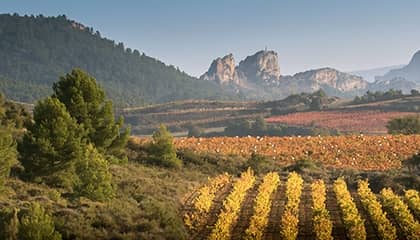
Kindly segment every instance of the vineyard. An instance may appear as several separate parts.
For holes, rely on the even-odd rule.
[[[315,180],[305,181],[299,174],[292,172],[287,175],[280,175],[274,171],[260,178],[256,177],[249,168],[237,179],[224,175],[209,180],[208,183],[189,195],[184,204],[184,221],[192,239],[315,239],[319,240],[330,239],[420,239],[419,208],[419,194],[417,190],[407,190],[404,195],[399,196],[389,188],[385,188],[378,194],[373,193],[367,180],[359,180],[357,189],[350,189],[343,178],[328,180]]]
[[[239,155],[245,157],[249,157],[253,152],[270,158],[279,165],[287,165],[295,162],[300,159],[312,159],[328,166],[339,168],[354,168],[362,170],[382,170],[401,167],[401,161],[417,153],[420,149],[420,135],[411,135],[407,136],[399,135],[373,136],[353,135],[348,136],[308,137],[241,137],[193,138],[179,138],[174,140],[175,144],[178,149],[188,149],[200,153],[211,153],[229,155]],[[132,140],[139,144],[143,144],[151,140],[148,138],[136,138]]]
[[[335,129],[344,132],[360,132],[372,134],[383,134],[387,132],[386,123],[390,120],[395,118],[405,116],[414,115],[417,113],[409,112],[388,112],[365,110],[363,111],[327,111],[305,112],[300,112],[267,118],[266,121],[270,123],[280,123],[298,126],[313,126],[331,129]]]

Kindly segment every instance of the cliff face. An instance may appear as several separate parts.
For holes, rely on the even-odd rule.
[[[200,77],[201,80],[215,81],[221,84],[225,84],[232,83],[241,86],[249,85],[251,83],[265,83],[275,82],[280,79],[280,68],[278,62],[278,56],[276,52],[272,51],[260,51],[255,54],[247,57],[239,63],[239,64],[236,68],[234,58],[232,54],[229,54],[221,58],[214,59],[207,72]]]
[[[280,76],[280,67],[278,63],[278,54],[273,51],[260,51],[255,54],[247,57],[238,64],[237,70],[239,78],[243,81],[254,82],[254,83],[263,81],[264,82],[275,82],[279,80]]]
[[[200,79],[210,81],[215,81],[221,84],[232,83],[239,84],[239,82],[235,68],[235,62],[234,58],[232,54],[228,54],[222,58],[218,58],[213,61],[209,68],[207,72],[200,77]]]
[[[291,78],[295,81],[301,81],[305,85],[311,85],[314,90],[318,90],[323,86],[327,86],[335,89],[339,91],[345,92],[352,91],[356,89],[363,89],[367,87],[368,83],[361,78],[361,77],[341,72],[331,68],[320,68],[322,69],[312,70],[296,74]]]

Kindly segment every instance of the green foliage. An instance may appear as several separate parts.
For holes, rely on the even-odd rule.
[[[75,187],[75,191],[78,196],[83,196],[96,201],[105,201],[113,197],[114,191],[112,184],[112,176],[109,170],[109,164],[103,157],[92,145],[88,145],[85,152],[83,157],[76,163],[76,173],[78,176],[78,180]]]
[[[417,116],[410,116],[398,118],[389,121],[386,126],[388,130],[388,133],[393,134],[420,134],[420,115],[415,115]]]
[[[81,156],[82,141],[80,137],[84,135],[84,132],[66,110],[66,107],[56,98],[50,98],[41,101],[35,106],[34,113],[34,123],[30,126],[24,136],[22,141],[18,146],[20,156],[20,161],[25,169],[25,176],[29,179],[34,180],[38,177],[41,182],[43,177],[50,177],[57,173],[71,170],[74,166],[75,161]],[[59,185],[65,183],[55,182]]]
[[[40,204],[35,202],[36,203],[32,203],[28,211],[21,217],[20,221],[18,237],[19,239],[42,240],[48,239],[51,240],[57,240],[61,239],[61,235],[55,229],[54,222],[52,218]]]
[[[355,104],[359,104],[372,102],[379,101],[390,100],[399,98],[404,97],[404,95],[401,90],[397,90],[391,89],[385,92],[379,91],[374,92],[368,91],[362,96],[356,96],[353,101],[352,103]]]
[[[97,84],[96,80],[87,73],[79,69],[74,69],[72,72],[63,77],[53,86],[54,92],[54,96],[58,99],[65,105],[67,110],[70,114],[85,130],[87,143],[92,143],[100,152],[113,155],[114,153],[118,157],[124,158],[124,149],[129,137],[129,130],[127,129],[121,134],[121,128],[123,124],[123,120],[122,116],[116,123],[113,111],[112,102],[105,100],[105,94],[102,88]]]
[[[0,125],[7,126],[11,126],[9,127],[20,129],[30,122],[31,118],[29,113],[26,110],[21,104],[14,103],[6,100],[2,93],[0,93]]]
[[[17,156],[16,145],[14,140],[8,130],[3,127],[0,126],[0,191],[2,187],[4,179],[8,177],[9,176],[11,167],[16,163]]]
[[[264,174],[270,171],[274,168],[272,164],[268,158],[262,155],[256,154],[257,153],[252,153],[252,154],[245,164],[244,170],[245,169],[251,168],[256,174]]]
[[[175,147],[173,143],[173,137],[164,125],[161,125],[159,129],[153,135],[153,141],[149,147],[149,163],[165,167],[178,169],[181,168],[182,164],[181,160],[177,158]]]
[[[0,16],[0,70],[0,90],[12,99],[27,102],[33,102],[51,94],[51,89],[49,88],[59,75],[68,72],[76,66],[85,69],[98,79],[105,88],[108,96],[116,103],[122,105],[142,105],[148,103],[200,98],[209,99],[231,99],[230,95],[221,86],[209,81],[199,81],[173,66],[169,66],[136,50],[132,51],[125,48],[123,44],[102,37],[99,32],[68,19],[64,15],[55,17],[31,16],[23,16],[4,14]]]
[[[9,209],[5,208],[5,209],[0,210],[0,239],[11,240],[17,240],[19,227],[18,210],[17,208]]]

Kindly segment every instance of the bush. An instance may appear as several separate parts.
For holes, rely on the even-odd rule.
[[[78,196],[83,196],[96,201],[105,201],[113,197],[114,191],[112,184],[112,176],[109,170],[109,164],[103,157],[92,145],[88,145],[86,150],[82,159],[76,163],[76,173],[78,177],[78,180],[75,187],[75,191]]]
[[[262,155],[256,154],[257,153],[252,153],[252,154],[245,164],[245,169],[250,168],[257,174],[263,174],[272,170],[273,170],[273,167],[268,158]]]
[[[393,134],[420,134],[420,115],[415,115],[417,116],[410,116],[399,118],[394,119],[389,121],[386,126],[388,130],[388,133]]]
[[[177,158],[175,146],[173,144],[173,138],[164,125],[161,125],[158,131],[153,134],[153,141],[150,145],[148,150],[149,154],[149,159],[148,161],[152,164],[170,168],[174,168],[178,169],[182,167],[182,161]]]
[[[18,239],[43,240],[47,239],[50,240],[57,240],[61,239],[61,234],[55,231],[55,227],[54,222],[52,218],[39,203],[32,203],[27,213],[26,213],[21,217],[20,222],[18,235]]]

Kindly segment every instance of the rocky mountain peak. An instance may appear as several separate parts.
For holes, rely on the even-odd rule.
[[[237,69],[239,78],[244,78],[248,81],[253,82],[257,82],[261,80],[266,82],[271,81],[278,81],[280,77],[280,67],[278,61],[278,54],[274,51],[270,51],[265,50],[257,52],[253,55],[247,57],[239,63]]]
[[[237,75],[235,68],[235,61],[233,55],[234,54],[229,54],[221,58],[219,57],[212,62],[207,72],[200,77],[201,80],[215,81],[219,83],[223,84],[231,82],[237,83],[238,82]]]

